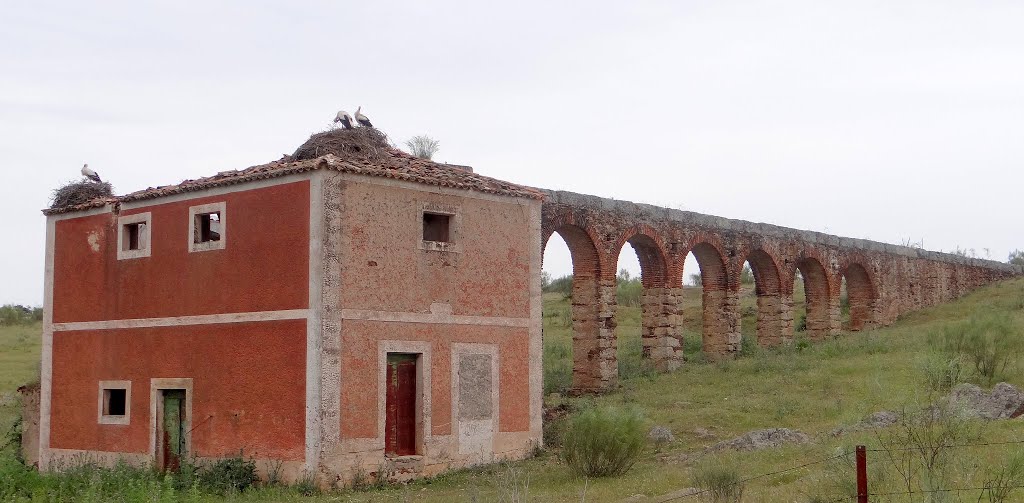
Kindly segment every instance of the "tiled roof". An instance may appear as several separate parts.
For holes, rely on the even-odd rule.
[[[376,158],[353,157],[343,159],[330,153],[311,159],[294,161],[287,157],[266,164],[254,166],[242,170],[221,172],[215,175],[194,180],[186,180],[178,184],[145,189],[121,196],[95,199],[81,205],[43,210],[44,214],[51,215],[85,210],[123,202],[146,200],[171,195],[277,177],[321,169],[379,177],[443,187],[469,190],[486,193],[543,200],[544,195],[535,189],[476,174],[462,167],[437,163],[416,157],[394,149],[388,149]]]

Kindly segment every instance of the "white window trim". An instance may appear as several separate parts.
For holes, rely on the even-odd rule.
[[[185,407],[185,423],[183,427],[185,434],[185,454],[192,454],[192,428],[193,378],[151,378],[150,383],[150,404],[149,457],[156,464],[158,451],[156,441],[162,426],[162,390],[175,389],[184,389],[186,394]]]
[[[423,202],[420,206],[420,210],[417,214],[417,233],[418,248],[425,251],[431,251],[455,253],[461,253],[463,250],[460,238],[461,224],[461,209],[458,205],[450,204],[427,202]],[[449,242],[440,242],[424,240],[422,234],[423,218],[426,213],[446,215],[450,216],[449,227]]]
[[[117,228],[117,256],[118,260],[123,260],[147,257],[151,257],[152,241],[153,234],[152,225],[151,212],[145,212],[118,217]],[[125,233],[125,226],[137,223],[146,223],[146,233],[145,246],[137,250],[126,250]]]
[[[225,249],[227,238],[227,221],[226,202],[219,202],[189,207],[188,242],[189,252],[198,252],[214,250]],[[212,213],[219,212],[220,216],[220,239],[217,241],[211,241],[200,243],[195,243],[196,229],[196,216],[201,214]]]
[[[123,380],[111,380],[107,381],[99,381],[98,390],[98,424],[115,425],[126,425],[130,424],[131,401],[131,381]],[[110,389],[121,389],[125,390],[125,412],[124,416],[104,415],[104,399],[105,391]]]

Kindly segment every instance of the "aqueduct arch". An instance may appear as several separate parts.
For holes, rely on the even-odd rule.
[[[819,340],[840,331],[840,283],[845,277],[850,303],[852,331],[887,325],[906,312],[953,299],[981,285],[1023,274],[1023,267],[869,241],[724,218],[561,191],[546,191],[542,211],[542,246],[555,231],[565,239],[573,260],[573,386],[580,391],[601,391],[617,385],[615,326],[617,256],[628,242],[639,257],[643,287],[643,352],[660,370],[671,370],[683,363],[680,305],[684,259],[692,250],[701,269],[703,291],[703,350],[709,358],[730,358],[740,350],[739,273],[745,261],[750,263],[755,277],[758,311],[758,344],[769,346],[791,340],[794,334],[793,286],[797,271],[802,275],[807,295],[807,328],[809,337]]]

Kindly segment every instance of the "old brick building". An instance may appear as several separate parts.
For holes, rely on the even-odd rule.
[[[172,469],[184,456],[213,459],[243,454],[263,469],[280,462],[287,479],[312,473],[328,484],[360,472],[371,473],[388,461],[399,474],[414,475],[526,454],[541,441],[540,192],[478,175],[471,170],[417,159],[383,146],[368,130],[338,131],[315,136],[294,155],[276,162],[47,212],[46,295],[40,428],[40,467],[45,469],[81,453],[110,464],[119,459]]]

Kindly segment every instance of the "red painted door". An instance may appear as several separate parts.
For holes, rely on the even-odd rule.
[[[417,356],[410,354],[388,354],[387,363],[386,407],[385,443],[387,455],[399,456],[416,454],[416,364]]]

